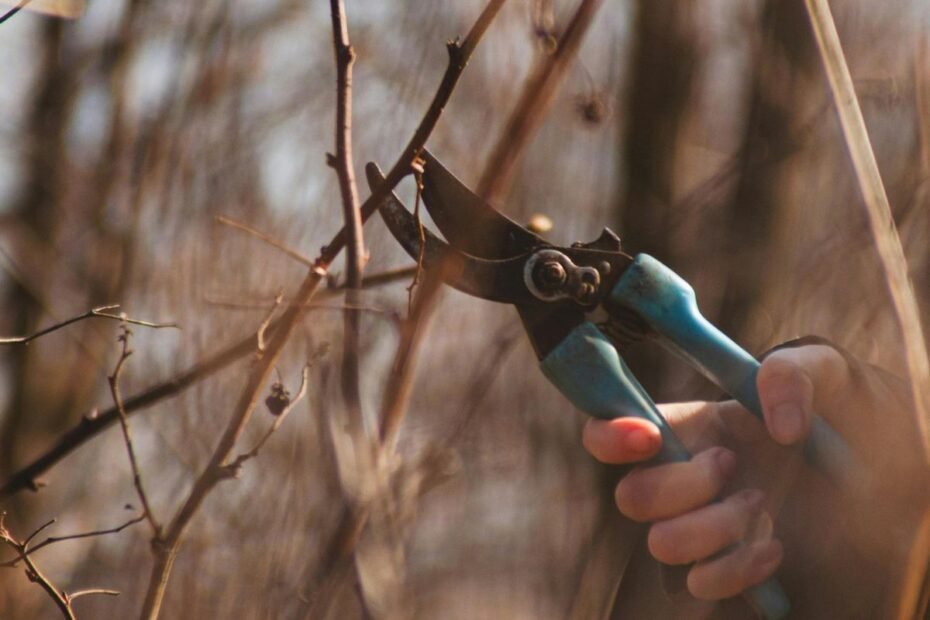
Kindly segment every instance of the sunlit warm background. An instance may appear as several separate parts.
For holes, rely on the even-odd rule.
[[[0,26],[0,335],[22,335],[104,304],[117,302],[132,318],[179,323],[183,330],[136,328],[121,385],[125,396],[160,382],[256,330],[279,292],[294,293],[307,267],[257,239],[215,220],[222,215],[246,223],[313,258],[343,222],[338,187],[324,154],[334,150],[335,78],[329,3],[303,0],[90,0],[83,18],[68,21],[25,10]],[[593,240],[606,225],[619,233],[628,251],[653,253],[693,283],[705,314],[755,354],[799,334],[825,335],[867,360],[904,373],[901,339],[802,1],[778,0],[609,0],[604,2],[545,120],[523,154],[499,207],[520,222],[540,212],[553,220],[552,241]],[[581,416],[543,379],[513,310],[444,290],[422,347],[398,450],[408,481],[425,474],[438,485],[424,493],[401,492],[401,574],[374,556],[371,575],[333,569],[327,617],[360,618],[359,591],[376,607],[399,587],[418,618],[595,618],[607,606],[636,530],[623,524],[611,503],[616,471],[597,466],[580,446]],[[277,366],[284,383],[296,393],[302,362],[326,342],[331,350],[311,371],[308,395],[236,481],[220,484],[195,518],[168,585],[162,618],[301,618],[310,612],[327,549],[344,507],[326,420],[342,405],[338,365],[342,334],[341,297],[329,296],[309,311]],[[922,303],[930,290],[930,4],[922,0],[833,2],[836,21]],[[349,31],[355,50],[353,149],[363,199],[365,161],[392,165],[428,105],[447,63],[445,41],[465,34],[485,3],[347,0]],[[4,478],[35,458],[87,413],[112,406],[106,380],[118,358],[118,322],[100,319],[80,322],[31,343],[0,350],[0,472]],[[548,60],[548,40],[562,32],[578,0],[510,0],[481,43],[428,145],[463,181],[476,184],[534,67]],[[143,474],[158,517],[167,521],[205,463],[236,400],[248,363],[247,359],[130,418]],[[43,476],[44,489],[0,499],[10,530],[24,536],[54,516],[53,535],[113,527],[139,510],[121,434],[115,424]],[[120,597],[87,596],[74,603],[79,618],[135,618],[150,573],[149,530],[142,523],[117,534],[49,546],[35,557],[54,584],[69,591],[98,586],[120,590]],[[378,412],[407,305],[406,280],[364,291],[362,405],[370,415]],[[718,397],[715,388],[646,342],[626,353],[635,371],[658,400]],[[0,619],[52,618],[58,614],[48,597],[16,568],[0,570]],[[369,275],[410,264],[377,217],[365,227]],[[273,420],[261,407],[246,433],[246,450]],[[414,184],[407,180],[398,192],[412,206]]]

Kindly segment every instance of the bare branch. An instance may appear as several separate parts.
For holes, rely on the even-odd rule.
[[[33,340],[79,321],[91,318],[105,318],[157,329],[162,328],[180,328],[176,323],[157,323],[129,318],[123,314],[115,315],[105,311],[119,308],[119,304],[112,304],[91,309],[87,312],[58,323],[27,336],[0,338],[0,345],[19,344],[27,344]]]

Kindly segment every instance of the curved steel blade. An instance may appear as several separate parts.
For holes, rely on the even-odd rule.
[[[441,232],[452,246],[474,256],[491,259],[504,259],[528,253],[541,245],[548,245],[544,240],[498,211],[475,194],[449,171],[425,148],[422,153],[425,164],[423,179],[423,201],[433,220]]]
[[[425,269],[442,269],[442,280],[456,288],[470,295],[494,301],[515,304],[532,304],[540,302],[528,289],[522,276],[527,257],[523,256],[497,261],[479,259],[456,250],[419,225],[418,221],[402,204],[392,191],[379,208],[381,215],[391,232],[412,258],[419,259],[421,243],[424,249],[423,257]],[[365,167],[369,187],[372,191],[385,180],[377,164],[370,163]]]

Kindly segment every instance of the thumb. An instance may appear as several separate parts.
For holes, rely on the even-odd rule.
[[[848,364],[841,354],[833,348],[825,345],[808,345],[795,348],[786,348],[775,351],[762,362],[757,378],[757,386],[767,428],[773,439],[779,443],[786,445],[797,443],[805,438],[809,432],[814,410],[828,418],[837,407],[850,380]]]

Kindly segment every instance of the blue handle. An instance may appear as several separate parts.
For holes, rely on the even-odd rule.
[[[643,418],[657,425],[662,436],[662,449],[656,459],[663,462],[690,460],[690,454],[661,415],[652,400],[636,379],[609,340],[592,323],[583,323],[574,330],[541,361],[541,369],[550,381],[577,407],[589,415],[604,419],[632,416]],[[778,620],[786,617],[790,610],[790,604],[781,586],[773,578],[747,590],[744,594],[760,615],[769,620]]]
[[[610,302],[633,310],[654,330],[664,338],[663,342],[744,406],[761,420],[762,412],[756,384],[759,362],[708,321],[700,314],[692,287],[678,275],[651,256],[641,254],[636,257],[610,293]],[[839,485],[849,484],[862,479],[864,468],[840,435],[819,416],[815,416],[804,451],[807,461]]]

